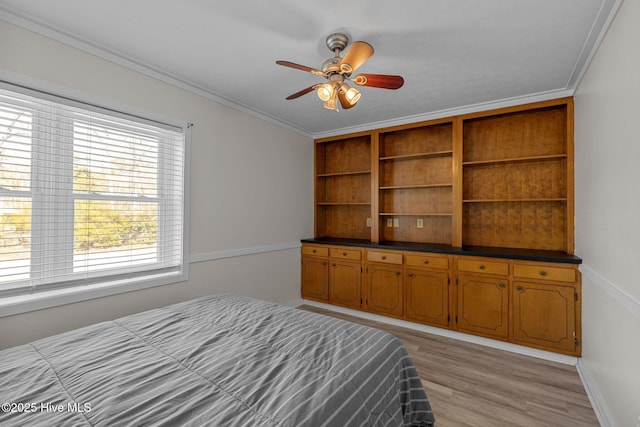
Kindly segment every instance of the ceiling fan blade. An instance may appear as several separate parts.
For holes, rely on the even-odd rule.
[[[353,78],[353,82],[358,85],[372,87],[390,89],[398,89],[402,87],[404,83],[403,77],[395,75],[369,74],[359,74]]]
[[[319,70],[313,68],[287,61],[277,60],[276,64],[296,69],[304,71],[310,72],[313,74],[323,76],[325,75],[325,73]]]
[[[312,91],[316,88],[316,84],[312,86],[308,87],[287,97],[286,96],[286,100],[290,100],[295,99],[304,95]]]
[[[339,90],[337,94],[339,100],[341,105],[344,110],[349,109],[355,106],[356,104],[357,103],[351,104],[347,98],[345,93],[343,91]]]
[[[341,71],[347,74],[351,74],[372,56],[374,52],[373,47],[368,43],[361,41],[355,41],[345,54],[340,63]]]

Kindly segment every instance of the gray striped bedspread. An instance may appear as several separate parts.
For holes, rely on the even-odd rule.
[[[400,341],[388,333],[337,319],[258,300],[232,295],[215,295],[78,329],[0,352],[0,426],[182,426],[432,426],[434,421],[430,405],[412,361]]]

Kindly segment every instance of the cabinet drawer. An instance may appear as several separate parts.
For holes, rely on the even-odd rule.
[[[508,275],[509,271],[509,264],[505,262],[499,262],[480,260],[459,260],[457,265],[459,271],[471,272],[489,274],[504,275]]]
[[[514,264],[514,277],[547,280],[569,282],[575,282],[576,278],[576,273],[574,269],[555,267],[544,265],[532,265]]]
[[[302,248],[302,255],[320,256],[324,257],[328,256],[328,252],[329,252],[327,247],[311,246],[303,245]]]
[[[357,261],[361,260],[361,252],[362,251],[358,250],[339,248],[332,247],[334,248],[330,248],[330,257],[337,258],[353,260],[357,260]]]
[[[420,267],[424,267],[442,269],[449,269],[449,263],[448,258],[431,256],[419,255],[406,255],[405,263],[409,266]]]
[[[392,253],[372,251],[367,251],[367,260],[371,262],[378,262],[392,264],[402,264],[403,260],[402,254],[398,253]]]

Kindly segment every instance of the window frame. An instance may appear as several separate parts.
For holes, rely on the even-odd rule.
[[[115,269],[106,277],[88,282],[84,280],[76,282],[72,277],[61,286],[49,285],[34,292],[26,293],[4,296],[0,294],[0,317],[127,292],[181,282],[188,280],[189,192],[191,130],[192,124],[165,117],[145,111],[135,111],[129,106],[115,106],[104,100],[96,100],[78,96],[74,99],[51,92],[46,89],[24,86],[10,82],[0,80],[0,88],[13,92],[72,107],[126,119],[145,124],[180,130],[184,136],[182,147],[182,207],[175,198],[171,198],[172,209],[180,209],[182,217],[181,241],[182,255],[180,265],[167,271],[161,269],[151,270],[145,268],[143,272],[136,275],[131,268],[127,268],[127,273],[122,275]],[[126,195],[106,195],[76,192],[71,188],[64,189],[58,188],[56,192],[65,193],[65,204],[72,207],[76,200],[117,200],[137,202],[150,201],[158,203],[158,241],[167,238],[164,231],[161,204],[167,202],[162,195],[174,187],[169,184],[169,179],[162,169],[168,166],[159,158],[157,168],[158,186],[155,198]],[[30,199],[33,206],[38,197],[34,175],[38,169],[34,164],[39,160],[40,153],[32,154],[31,185],[29,190],[18,190],[0,189],[0,196]],[[61,256],[65,261],[65,266],[73,271],[73,242],[60,249],[56,257]],[[62,235],[73,235],[73,216],[67,216]],[[41,226],[41,216],[32,214],[32,236],[45,233],[34,233],[34,229]],[[32,125],[34,134],[40,130],[35,116]],[[35,257],[36,262],[50,261],[50,258]],[[65,162],[70,168],[73,175],[73,162]],[[73,135],[73,123],[68,123],[69,129]],[[73,158],[73,146],[67,154]],[[163,156],[163,150],[159,150],[158,156]],[[164,250],[159,250],[161,257]],[[30,262],[34,263],[33,255]],[[154,264],[159,265],[160,259]],[[157,247],[162,247],[159,241]],[[33,148],[40,144],[33,144]]]

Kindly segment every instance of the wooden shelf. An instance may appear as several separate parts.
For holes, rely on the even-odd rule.
[[[435,216],[448,217],[452,216],[452,213],[425,212],[415,212],[411,213],[407,212],[382,212],[378,215],[383,216]]]
[[[477,199],[463,200],[463,203],[500,203],[525,202],[565,202],[568,200],[565,198],[526,198],[524,199]]]
[[[371,174],[371,170],[367,170],[363,171],[351,171],[347,172],[331,173],[327,173],[315,175],[319,178],[324,177],[336,177],[343,176],[358,175]]]
[[[437,188],[452,187],[452,183],[445,183],[441,184],[431,184],[409,185],[386,186],[379,187],[380,190],[385,190],[408,189],[420,189]]]
[[[425,158],[433,157],[450,156],[454,153],[450,150],[445,150],[447,151],[429,152],[421,153],[417,153],[402,155],[388,156],[379,158],[380,161],[401,160],[405,160]]]
[[[534,156],[513,158],[501,159],[497,159],[474,161],[467,161],[463,162],[463,166],[485,165],[509,163],[526,162],[538,161],[551,160],[566,159],[568,155],[564,154],[557,154],[553,155]]]
[[[370,206],[371,204],[372,203],[362,202],[318,202],[317,205],[322,206]]]

